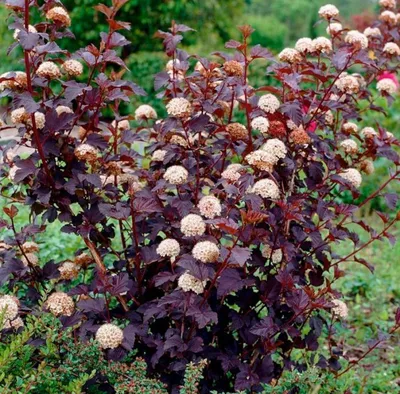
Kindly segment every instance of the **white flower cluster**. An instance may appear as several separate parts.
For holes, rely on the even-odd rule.
[[[391,95],[395,94],[396,93],[398,89],[396,84],[392,79],[388,78],[384,78],[384,79],[379,80],[376,87],[379,92],[384,93]]]
[[[347,122],[343,124],[343,130],[348,133],[356,133],[358,130],[358,125],[352,122]]]
[[[61,105],[58,105],[55,110],[58,116],[59,116],[64,113],[73,113],[73,111],[70,107]]]
[[[0,296],[0,313],[3,317],[4,322],[8,320],[13,320],[17,317],[19,309],[19,303],[18,303],[16,298],[12,296],[6,295],[2,295],[4,296]]]
[[[344,92],[342,93],[353,94],[358,93],[360,86],[357,78],[351,75],[344,75],[337,79],[336,83],[335,81],[335,86],[337,87],[339,91]]]
[[[363,33],[366,37],[370,38],[377,38],[382,36],[380,29],[376,27],[375,28],[371,27],[367,27],[364,31]]]
[[[245,160],[251,165],[259,169],[260,170],[265,171],[272,172],[275,164],[277,164],[277,163],[279,159],[277,157],[270,153],[264,150],[257,150],[245,156]]]
[[[370,127],[366,127],[361,130],[361,134],[364,138],[371,139],[377,136],[378,134],[374,128]]]
[[[203,293],[204,290],[207,283],[207,280],[202,281],[194,276],[187,272],[186,272],[178,278],[178,286],[185,292],[193,291],[194,293],[199,294]]]
[[[221,177],[231,182],[236,182],[241,176],[241,171],[242,171],[244,167],[240,164],[236,163],[232,164],[231,164],[222,172]]]
[[[196,214],[188,214],[188,215],[184,217],[181,221],[181,230],[184,235],[189,237],[194,236],[200,236],[204,234],[206,230],[206,225],[201,216],[200,216]]]
[[[350,30],[352,31],[348,31],[345,37],[345,42],[354,46],[355,48],[360,49],[364,49],[368,48],[368,38],[362,33],[356,30]]]
[[[218,258],[220,253],[218,246],[214,243],[209,241],[203,241],[196,243],[192,251],[192,254],[194,258],[199,260],[204,263],[211,263],[215,262]]]
[[[343,149],[345,153],[350,154],[355,154],[359,151],[357,143],[354,140],[348,139],[341,141],[340,145]]]
[[[167,169],[164,174],[163,178],[170,183],[174,185],[181,185],[187,182],[188,176],[188,171],[182,166],[176,165],[168,168]]]
[[[53,79],[61,77],[61,72],[58,66],[53,62],[49,61],[45,61],[39,66],[36,72],[38,76],[43,77],[41,78]]]
[[[182,97],[178,97],[180,98],[174,98],[170,100],[166,107],[168,115],[179,118],[185,118],[189,116],[192,112],[192,107],[190,102],[186,99]]]
[[[269,139],[261,148],[262,150],[267,152],[274,156],[278,159],[284,159],[287,153],[287,149],[284,143],[280,140],[276,138],[272,139]]]
[[[93,162],[97,160],[97,155],[98,157],[99,152],[96,148],[88,144],[81,144],[75,148],[74,153],[78,160],[90,162]]]
[[[73,76],[80,76],[83,72],[83,65],[78,61],[73,59],[69,59],[62,64],[62,68],[68,75]]]
[[[380,15],[379,19],[389,24],[390,25],[395,25],[397,22],[397,17],[395,13],[391,11],[387,10],[384,10]]]
[[[346,304],[342,301],[337,299],[335,299],[331,301],[332,305],[333,303],[332,312],[335,317],[343,318],[346,318],[348,315],[348,308]]]
[[[93,260],[92,256],[84,252],[83,252],[78,255],[74,257],[74,263],[78,265],[79,266],[84,267],[86,266],[93,261]]]
[[[1,92],[6,89],[18,89],[23,88],[27,86],[27,76],[25,72],[17,71],[13,72],[7,72],[0,75],[0,78],[7,78],[9,79],[1,82],[0,83],[0,92]]]
[[[330,36],[334,36],[336,35],[343,30],[343,27],[341,23],[335,22],[329,24],[326,29],[327,34],[332,35]]]
[[[66,27],[69,27],[71,24],[71,20],[69,15],[67,11],[63,8],[59,6],[56,6],[51,9],[46,13],[46,17],[47,19],[52,21],[57,22]]]
[[[64,280],[71,280],[77,277],[78,276],[80,267],[78,265],[71,261],[66,261],[58,267],[58,269],[60,273],[60,278]]]
[[[331,4],[329,4],[322,6],[319,10],[319,16],[323,18],[328,20],[336,17],[339,15],[339,11],[337,7]]]
[[[269,123],[268,119],[262,116],[258,116],[251,121],[251,125],[254,130],[258,130],[259,131],[264,135],[266,135],[268,132],[269,127]]]
[[[351,168],[347,169],[346,168],[343,172],[339,173],[339,176],[349,183],[355,188],[359,188],[361,185],[362,181],[362,177],[360,173],[357,169]]]
[[[221,215],[222,207],[220,201],[214,196],[209,195],[211,196],[205,196],[201,198],[198,204],[198,207],[200,211],[201,215],[202,215],[208,219],[213,219],[216,217]]]
[[[292,48],[285,48],[279,53],[278,57],[280,61],[290,63],[288,64],[293,64],[301,62],[302,58],[301,54],[296,49]]]
[[[24,243],[23,242],[22,247],[21,247],[24,253],[35,253],[39,252],[39,248],[38,244],[32,241],[28,241]]]
[[[396,43],[392,42],[387,42],[389,43],[386,43],[383,49],[383,52],[394,56],[400,56],[400,48]]]
[[[250,193],[253,193],[258,195],[262,197],[263,198],[274,200],[278,200],[280,197],[280,192],[278,187],[275,183],[275,182],[269,179],[264,179],[257,181],[250,190]]]
[[[73,299],[67,294],[63,292],[56,292],[51,294],[45,303],[45,307],[55,316],[71,316],[74,312],[75,307]]]
[[[279,108],[280,107],[280,103],[279,99],[275,96],[271,94],[267,94],[260,97],[258,103],[258,107],[264,111],[271,114],[275,113]]]
[[[163,240],[162,240],[158,246],[156,250],[157,254],[158,254],[162,257],[168,257],[173,258],[178,256],[180,252],[180,247],[179,243],[175,239],[167,238]]]
[[[314,52],[315,48],[314,49],[314,44],[312,39],[307,37],[303,37],[305,38],[301,38],[296,42],[295,47],[295,49],[299,52],[303,54],[309,54]]]
[[[332,50],[332,41],[325,37],[318,37],[313,40],[313,46],[316,52],[325,53],[330,53]]]
[[[154,108],[149,105],[143,104],[145,105],[140,105],[135,111],[135,119],[138,120],[142,120],[157,119],[157,113]]]
[[[121,345],[123,341],[124,337],[123,332],[119,327],[113,324],[107,323],[100,326],[96,333],[96,339],[102,349],[114,349]]]
[[[383,7],[388,8],[395,8],[396,6],[396,0],[379,0],[379,4]]]
[[[263,245],[261,249],[262,256],[267,259],[270,259],[273,264],[277,264],[281,262],[283,258],[283,254],[281,249],[280,248],[272,250],[272,248],[268,245]]]
[[[154,151],[151,158],[152,161],[160,162],[164,161],[167,151],[159,149],[159,150]]]

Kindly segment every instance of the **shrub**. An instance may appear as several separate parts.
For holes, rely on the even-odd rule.
[[[101,34],[101,45],[91,44],[73,54],[61,49],[55,40],[69,37],[70,16],[60,4],[49,0],[40,10],[47,19],[29,31],[30,2],[5,1],[14,12],[17,44],[24,49],[25,74],[11,72],[0,79],[3,93],[13,98],[8,128],[17,126],[20,144],[34,149],[24,159],[10,147],[4,149],[4,193],[11,202],[4,210],[7,217],[0,225],[12,233],[3,245],[0,278],[10,295],[0,298],[8,328],[21,323],[17,310],[36,314],[46,309],[59,317],[64,328],[72,327],[77,342],[84,343],[96,338],[106,359],[118,362],[132,352],[145,359],[152,374],[175,393],[185,382],[195,387],[201,373],[192,370],[193,365],[204,367],[201,391],[262,390],[262,385],[278,381],[285,370],[306,370],[305,360],[293,357],[296,349],[316,353],[323,328],[328,331],[328,346],[319,353],[317,365],[343,375],[357,363],[353,363],[340,371],[343,348],[334,336],[336,322],[344,319],[349,310],[331,285],[343,276],[342,263],[355,262],[373,268],[357,254],[375,240],[395,241],[389,231],[400,217],[379,213],[384,229],[378,233],[355,215],[370,200],[383,196],[392,210],[396,209],[398,196],[384,192],[386,186],[399,178],[398,140],[378,123],[358,131],[357,123],[366,111],[380,111],[371,90],[377,78],[397,70],[399,58],[385,51],[385,43],[397,41],[396,14],[385,11],[375,25],[380,28],[381,38],[368,37],[357,31],[337,31],[331,38],[303,39],[293,48],[286,48],[278,55],[278,62],[265,47],[248,45],[252,30],[249,26],[240,26],[242,41],[230,40],[225,46],[231,53],[216,52],[217,60],[199,58],[194,70],[189,66],[190,55],[177,47],[190,27],[174,23],[168,31],[158,31],[169,60],[164,71],[155,75],[155,87],[169,115],[156,121],[157,113],[148,105],[137,108],[134,116],[120,116],[120,105],[146,93],[131,81],[121,79],[125,65],[116,52],[129,43],[121,32],[131,26],[115,17],[127,0],[113,0],[111,7],[101,4],[95,8],[106,17],[110,31]],[[35,236],[56,220],[64,224],[61,231],[81,237],[85,245],[66,261],[39,261]],[[341,197],[347,194],[356,199],[364,177],[373,171],[373,162],[381,156],[393,164],[388,178],[358,205],[343,203]],[[249,66],[260,59],[270,62],[267,71],[279,86],[249,86]],[[32,222],[16,229],[17,203],[30,206]],[[379,86],[381,95],[391,102],[397,84],[388,77]],[[354,244],[353,252],[339,256],[334,246],[342,239]],[[327,5],[319,13],[331,25],[339,10]],[[354,224],[364,230],[370,238],[362,243],[353,229]],[[88,82],[77,81],[83,65],[89,72]],[[390,333],[400,327],[400,311]],[[366,355],[383,341],[382,337],[368,348]],[[108,122],[102,115],[111,111],[114,119]],[[359,108],[359,99],[367,100],[368,107]],[[43,293],[49,298],[40,303]]]

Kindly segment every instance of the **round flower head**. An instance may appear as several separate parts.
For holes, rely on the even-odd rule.
[[[171,144],[178,145],[182,147],[187,148],[189,145],[186,139],[181,135],[177,134],[173,134],[169,139],[168,143],[169,142]]]
[[[179,118],[185,118],[189,116],[192,112],[192,107],[190,102],[186,99],[182,97],[178,98],[174,98],[170,100],[166,107],[168,115]]]
[[[39,262],[39,259],[37,255],[33,253],[26,253],[21,257],[21,261],[25,267],[30,266],[37,266]]]
[[[270,122],[269,133],[272,137],[281,138],[285,137],[286,135],[286,129],[285,124],[278,120],[274,120]]]
[[[345,153],[350,154],[355,154],[359,151],[357,143],[354,140],[348,139],[341,141],[340,145],[343,149]]]
[[[348,315],[348,308],[346,304],[342,301],[337,299],[335,299],[331,301],[332,305],[333,303],[332,312],[335,317],[343,318],[346,318]]]
[[[77,277],[78,276],[80,267],[76,264],[75,263],[70,261],[65,261],[62,265],[58,267],[58,269],[60,273],[60,278],[64,280],[71,280]]]
[[[73,112],[73,111],[70,107],[61,105],[59,106],[57,106],[55,110],[58,115],[59,116],[64,113],[68,113],[72,114]]]
[[[327,34],[332,35],[330,36],[334,36],[336,35],[343,30],[343,27],[341,23],[334,22],[336,23],[331,23],[327,26],[326,30]]]
[[[261,149],[271,154],[277,158],[277,159],[281,159],[285,158],[287,153],[287,149],[285,145],[281,140],[274,138],[275,139],[270,139],[263,145]]]
[[[23,123],[26,123],[30,117],[29,113],[26,112],[25,108],[21,107],[21,108],[16,109],[11,112],[11,122],[15,125]]]
[[[379,81],[378,82],[376,87],[379,92],[384,93],[391,95],[395,94],[397,91],[397,86],[393,80],[388,78],[384,78]]]
[[[206,230],[206,225],[203,220],[202,217],[196,214],[188,214],[188,215],[184,217],[181,221],[181,227],[180,225],[181,230],[184,235],[189,237],[194,236],[200,236],[204,234]]]
[[[111,125],[113,126],[111,127],[118,128],[116,129],[120,132],[131,129],[130,128],[130,125],[129,120],[126,119],[118,121],[114,120]]]
[[[251,165],[259,169],[260,170],[265,171],[272,172],[275,164],[278,162],[278,158],[272,154],[266,151],[262,150],[257,150],[245,156],[245,160]]]
[[[371,27],[367,27],[364,31],[363,33],[366,37],[371,38],[377,38],[382,36],[380,29],[376,27],[375,28]]]
[[[267,118],[260,116],[258,116],[251,121],[251,125],[254,130],[258,130],[259,131],[264,135],[265,135],[268,133],[269,127],[269,122]]]
[[[78,61],[73,59],[69,59],[62,64],[62,68],[68,75],[73,76],[80,76],[83,72],[83,65]]]
[[[61,77],[61,73],[59,67],[53,62],[49,61],[45,61],[38,67],[37,72],[36,72],[38,76],[43,77],[41,78],[53,79]]]
[[[360,86],[357,78],[353,76],[349,75],[345,75],[345,76],[339,78],[335,83],[335,85],[338,89],[340,91],[343,93],[351,94],[358,93]]]
[[[310,38],[305,37],[298,40],[295,45],[295,49],[299,52],[303,54],[311,53],[314,52],[314,47],[313,40]]]
[[[375,171],[374,164],[372,160],[365,159],[367,160],[363,160],[360,164],[360,170],[366,174],[369,175],[373,174]]]
[[[26,242],[22,245],[22,249],[24,253],[35,253],[39,252],[39,246],[34,242],[29,241],[27,242]]]
[[[7,72],[0,75],[0,78],[8,78],[8,80],[3,80],[5,81],[0,82],[0,92],[1,92],[6,89],[10,89],[13,90],[17,89],[24,88],[27,86],[27,76],[25,72],[17,71],[13,72]]]
[[[357,169],[351,168],[343,171],[344,172],[339,173],[339,176],[349,183],[355,188],[359,188],[361,185],[362,181],[362,177],[360,173]]]
[[[327,20],[337,17],[339,15],[339,11],[337,7],[331,4],[329,4],[322,6],[319,10],[319,16]]]
[[[71,25],[71,21],[70,17],[68,13],[64,8],[58,6],[51,9],[46,13],[46,17],[47,19],[58,23],[66,27],[68,27]]]
[[[77,159],[82,161],[93,162],[97,160],[98,152],[97,148],[94,147],[88,144],[82,144],[76,147],[74,152]]]
[[[396,6],[396,0],[380,0],[379,3],[382,7],[389,8],[395,8]]]
[[[378,135],[374,128],[370,127],[366,127],[361,130],[361,134],[364,138],[371,139]]]
[[[164,161],[167,151],[163,150],[157,150],[153,152],[151,159],[153,161],[160,162]]]
[[[244,71],[242,64],[235,60],[229,60],[231,61],[226,61],[223,65],[224,71],[230,76],[235,76],[239,77],[243,75]]]
[[[261,251],[263,257],[267,259],[270,259],[273,264],[277,264],[281,262],[283,257],[283,254],[281,249],[279,248],[272,251],[271,247],[268,245],[263,245]]]
[[[14,329],[16,330],[25,326],[23,321],[20,317],[16,317],[16,318],[12,320],[8,320],[3,324],[3,328],[1,329]]]
[[[277,97],[271,94],[267,94],[260,97],[258,103],[258,107],[264,111],[271,114],[275,113],[279,108],[280,106],[280,102]]]
[[[239,140],[243,140],[248,138],[248,132],[247,128],[243,125],[239,123],[231,123],[226,126],[226,129],[229,134],[234,141]]]
[[[121,345],[123,341],[124,337],[123,331],[117,326],[113,324],[104,324],[100,326],[96,333],[96,339],[102,349],[114,349]]]
[[[235,182],[241,177],[241,173],[240,172],[243,168],[244,167],[240,164],[231,164],[222,172],[221,177],[231,182]]]
[[[332,41],[325,37],[317,37],[317,38],[313,40],[313,45],[315,49],[315,51],[323,53],[330,53],[332,50]]]
[[[285,48],[279,53],[278,57],[280,61],[289,63],[290,64],[294,64],[300,62],[301,62],[302,58],[301,55],[296,49],[292,48]]]
[[[73,299],[67,294],[63,292],[56,292],[51,294],[47,300],[45,304],[45,308],[51,313],[55,316],[70,316],[74,313],[75,307]]]
[[[39,129],[39,130],[44,128],[45,124],[45,116],[44,114],[39,112],[35,112],[34,115],[36,128]],[[32,121],[30,117],[29,117],[26,123],[31,126],[32,126]]]
[[[204,290],[207,282],[207,280],[202,281],[199,279],[195,277],[188,272],[186,272],[178,278],[178,286],[185,292],[193,291],[194,293],[199,294],[203,293]]]
[[[79,266],[84,267],[86,266],[93,261],[93,257],[88,254],[84,252],[74,257],[74,263],[78,265]]]
[[[153,107],[152,107],[149,105],[140,105],[135,111],[135,119],[138,120],[142,120],[157,119],[157,114]]]
[[[280,192],[278,186],[272,180],[268,179],[264,179],[257,181],[250,190],[250,192],[258,195],[262,197],[263,198],[274,200],[278,200],[280,197]]]
[[[192,254],[194,258],[199,260],[204,263],[211,263],[215,262],[218,258],[220,253],[218,246],[212,242],[208,241],[204,241],[200,242],[197,242],[192,251]]]
[[[3,322],[8,320],[12,320],[16,318],[18,314],[19,306],[18,302],[17,302],[15,297],[7,295],[2,295],[4,296],[0,296],[0,314],[3,318]]]
[[[358,125],[352,122],[345,122],[342,127],[344,132],[351,134],[352,133],[356,133],[358,130]]]
[[[296,144],[302,145],[306,145],[310,143],[311,139],[307,132],[305,131],[303,127],[297,127],[290,133],[289,137],[292,142]]]
[[[352,30],[348,32],[347,33],[345,37],[345,42],[354,46],[355,48],[360,49],[366,49],[368,46],[368,38],[362,33],[356,30]]]
[[[180,250],[180,246],[178,242],[174,239],[173,239],[168,238],[161,241],[156,250],[157,254],[161,256],[162,257],[170,257],[170,258],[179,256]]]
[[[213,219],[216,217],[221,215],[222,208],[221,205],[220,201],[214,196],[205,196],[203,197],[202,197],[198,204],[198,207],[200,211],[201,215],[205,216],[208,219]]]
[[[167,169],[164,174],[163,178],[170,183],[176,185],[181,185],[187,182],[188,176],[189,175],[187,170],[182,166],[181,166],[175,165],[177,166],[172,166]]]
[[[400,56],[400,48],[397,44],[392,42],[387,42],[389,43],[386,43],[383,49],[383,52],[394,56]]]
[[[390,25],[395,25],[397,22],[397,17],[395,13],[391,11],[387,10],[384,10],[380,15],[379,19],[389,24]]]
[[[29,25],[28,28],[29,33],[37,33],[37,29],[32,25]],[[14,39],[17,40],[18,40],[18,37],[21,30],[19,29],[15,29],[13,36]]]

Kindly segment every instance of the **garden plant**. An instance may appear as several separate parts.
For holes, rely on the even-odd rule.
[[[361,264],[373,271],[372,264],[358,255],[374,241],[396,241],[391,231],[400,218],[396,211],[398,196],[385,190],[400,179],[399,141],[379,123],[358,127],[365,114],[385,111],[375,102],[383,96],[390,104],[399,86],[395,75],[399,67],[400,15],[394,0],[380,0],[381,14],[364,32],[344,29],[337,8],[329,4],[320,8],[319,17],[326,27],[326,37],[300,38],[294,48],[284,48],[277,57],[251,40],[253,29],[246,25],[239,27],[241,39],[226,42],[226,52],[218,51],[205,58],[190,54],[179,48],[184,35],[196,34],[190,27],[173,22],[169,30],[157,32],[169,60],[153,80],[164,114],[143,103],[130,115],[122,111],[133,96],[146,96],[146,92],[132,81],[120,53],[129,42],[123,34],[131,25],[118,19],[118,12],[129,0],[118,0],[96,6],[110,28],[95,42],[73,53],[63,49],[60,40],[72,40],[70,14],[59,1],[4,0],[15,42],[8,51],[21,51],[24,71],[10,71],[0,76],[0,96],[10,98],[7,112],[0,121],[0,133],[17,128],[17,138],[2,148],[1,194],[7,201],[0,227],[5,235],[0,246],[0,302],[1,338],[9,355],[16,352],[18,340],[29,348],[24,354],[39,371],[43,362],[59,366],[64,388],[39,389],[37,379],[20,391],[21,382],[8,382],[11,392],[76,392],[159,393],[261,392],[269,385],[277,385],[285,371],[307,371],[306,353],[311,353],[315,367],[343,376],[400,328],[400,311],[394,316],[390,331],[377,337],[355,361],[347,362],[336,328],[350,312],[333,285],[345,275],[344,263]],[[35,240],[53,222],[59,222],[63,233],[73,234],[83,242],[67,260],[39,259],[42,245]],[[388,174],[369,196],[356,203],[361,185],[374,171],[374,161],[385,159]],[[357,214],[374,198],[384,201],[389,211],[378,213],[382,225],[378,232]],[[268,62],[266,73],[275,85],[251,86],[251,68],[260,60]],[[29,209],[29,218],[22,226],[16,223],[23,209]],[[341,254],[336,245],[346,240],[352,251]],[[57,335],[39,327],[49,320]],[[91,356],[100,361],[87,367]],[[366,234],[362,241],[355,227]],[[8,357],[0,358],[0,365],[6,365]]]

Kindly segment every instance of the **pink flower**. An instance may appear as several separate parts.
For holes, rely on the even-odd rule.
[[[398,89],[400,86],[400,84],[397,77],[395,73],[392,73],[388,71],[384,71],[382,74],[377,77],[377,80],[380,81],[383,79],[388,79],[392,80],[395,84]]]

